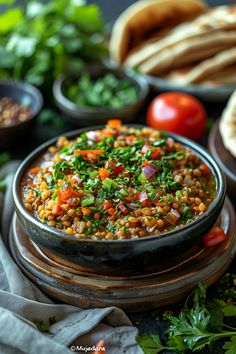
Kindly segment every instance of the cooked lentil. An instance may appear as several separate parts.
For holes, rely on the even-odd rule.
[[[159,131],[149,128],[138,129],[121,126],[120,120],[111,120],[103,130],[85,132],[73,140],[69,140],[65,137],[60,137],[55,146],[51,146],[36,165],[28,170],[22,181],[22,196],[25,207],[44,223],[63,231],[69,234],[84,238],[101,239],[126,239],[160,234],[185,225],[195,219],[207,210],[214,199],[216,186],[214,177],[209,168],[191,151]]]

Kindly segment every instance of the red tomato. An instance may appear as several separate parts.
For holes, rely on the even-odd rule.
[[[147,112],[147,124],[152,127],[162,130],[170,131],[187,137],[194,140],[199,140],[204,134],[207,118],[205,109],[199,100],[190,95],[178,92],[167,92],[169,93],[164,93],[156,97],[151,103]]]
[[[204,247],[207,248],[213,247],[227,240],[227,236],[222,229],[216,226],[217,227],[213,227],[210,231],[203,239]]]

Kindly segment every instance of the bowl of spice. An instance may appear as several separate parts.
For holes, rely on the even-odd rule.
[[[145,78],[135,72],[103,64],[88,66],[74,76],[61,76],[56,79],[53,86],[53,94],[55,102],[58,107],[68,118],[71,122],[78,126],[87,126],[91,124],[100,124],[105,123],[107,119],[119,117],[124,122],[129,122],[135,119],[135,115],[142,107],[148,94],[149,88]]]
[[[27,83],[13,80],[0,80],[0,147],[5,148],[10,146],[22,136],[28,129],[32,127],[35,118],[41,109],[43,102],[42,96],[39,90],[35,87]]]

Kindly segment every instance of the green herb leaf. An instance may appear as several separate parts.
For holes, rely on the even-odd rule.
[[[156,354],[162,351],[167,348],[161,343],[161,341],[159,335],[149,334],[144,334],[136,337],[137,341],[142,348],[144,352],[144,354]]]

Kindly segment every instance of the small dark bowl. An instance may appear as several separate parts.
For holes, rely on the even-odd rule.
[[[0,148],[5,149],[9,147],[21,138],[25,133],[31,129],[35,121],[36,116],[40,111],[42,107],[43,103],[43,98],[41,92],[35,87],[28,83],[20,81],[10,80],[0,80],[0,99],[7,97],[11,98],[20,104],[26,105],[31,108],[32,112],[30,116],[26,121],[18,123],[8,127],[0,127]]]
[[[70,122],[77,126],[81,127],[98,124],[105,124],[108,119],[117,117],[125,123],[133,121],[137,112],[142,108],[149,91],[149,87],[145,78],[142,76],[132,71],[104,64],[100,64],[98,65],[88,66],[74,76],[63,76],[59,77],[54,81],[53,88],[53,94],[54,100],[58,108],[63,112]],[[90,73],[92,79],[96,79],[108,73],[112,73],[117,77],[121,79],[129,79],[138,88],[139,94],[138,100],[132,104],[118,109],[91,107],[82,107],[77,105],[67,98],[64,94],[67,80],[77,80],[83,71]]]
[[[153,235],[145,238],[141,238],[125,240],[100,240],[82,239],[67,234],[40,222],[39,220],[26,210],[22,203],[20,187],[22,177],[27,169],[46,151],[48,147],[55,143],[57,139],[55,138],[37,148],[23,161],[16,174],[13,186],[13,194],[16,213],[24,229],[30,238],[42,248],[51,253],[60,257],[65,260],[70,261],[93,270],[102,274],[113,274],[118,275],[144,273],[152,271],[177,257],[201,242],[203,236],[215,223],[221,212],[225,198],[226,188],[225,178],[219,166],[204,148],[186,138],[173,134],[168,133],[170,137],[181,143],[201,158],[211,170],[215,177],[217,190],[215,198],[207,211],[192,222],[181,228],[159,235]],[[85,131],[101,128],[101,126],[77,130],[66,134],[67,137],[72,138]],[[140,126],[131,125],[140,128]]]

